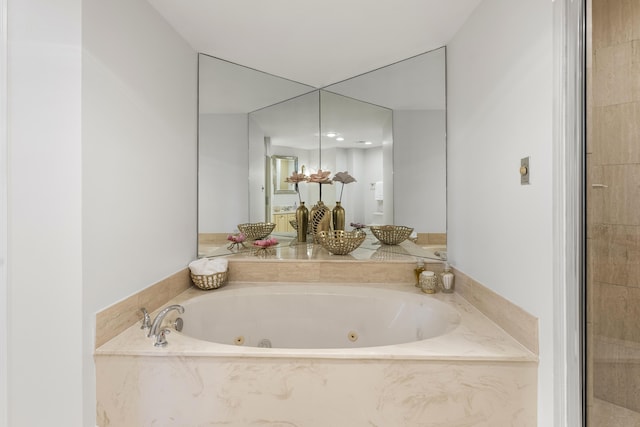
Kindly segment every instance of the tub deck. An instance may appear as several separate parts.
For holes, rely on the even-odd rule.
[[[318,427],[335,426],[361,427],[414,426],[536,426],[537,396],[537,357],[496,325],[458,294],[425,295],[411,284],[353,283],[354,286],[385,287],[416,294],[416,298],[435,298],[455,308],[461,315],[460,325],[447,334],[421,341],[387,346],[344,349],[289,349],[244,347],[200,341],[173,331],[168,337],[169,346],[156,349],[136,324],[100,347],[95,351],[99,425],[138,425],[193,426],[202,425]],[[234,288],[270,285],[256,282],[231,283],[217,290],[207,291],[190,288],[166,304],[177,304],[204,293],[219,292]]]
[[[173,331],[168,337],[169,345],[161,349],[153,347],[151,340],[145,337],[139,325],[135,325],[97,349],[94,355],[142,355],[155,357],[168,355],[222,357],[312,357],[365,358],[382,359],[392,357],[396,359],[439,360],[511,361],[520,362],[537,362],[537,357],[487,318],[468,302],[457,294],[436,293],[432,295],[425,294],[411,284],[368,284],[354,283],[345,285],[375,287],[400,291],[415,294],[417,298],[434,298],[456,309],[462,315],[459,326],[447,334],[422,341],[387,346],[344,349],[269,349],[221,344],[198,340]],[[258,286],[263,288],[271,286],[266,283],[253,283],[246,282],[229,284],[217,290],[205,291],[192,287],[170,301],[165,305],[178,304],[200,295],[234,289]],[[177,314],[173,312],[166,319],[176,318]],[[302,286],[309,283],[287,283]]]

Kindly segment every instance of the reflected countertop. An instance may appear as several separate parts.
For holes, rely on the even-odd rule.
[[[311,242],[312,238],[308,235],[308,242],[298,242],[295,232],[275,232],[270,235],[278,240],[278,244],[272,247],[264,249],[257,248],[251,241],[244,242],[244,246],[238,245],[231,247],[227,244],[221,246],[208,248],[199,255],[205,257],[232,256],[236,259],[262,257],[267,259],[296,260],[304,259],[342,261],[364,260],[407,261],[408,257],[412,259],[422,258],[426,260],[442,261],[438,251],[442,250],[442,246],[425,247],[419,246],[410,240],[406,240],[398,245],[385,245],[381,243],[371,234],[367,232],[367,237],[360,247],[346,255],[333,255],[320,245]]]

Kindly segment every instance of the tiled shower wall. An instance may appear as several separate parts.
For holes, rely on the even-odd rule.
[[[587,63],[588,70],[587,91],[587,250],[588,254],[587,287],[588,304],[587,309],[588,349],[587,354],[589,427],[614,425],[625,426],[636,426],[640,419],[640,0],[591,0],[591,47]],[[618,418],[623,412],[632,417],[623,422]]]

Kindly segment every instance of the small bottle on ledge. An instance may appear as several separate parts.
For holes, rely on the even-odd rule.
[[[415,282],[415,286],[419,288],[421,287],[420,282],[420,275],[425,269],[424,259],[418,259],[416,268],[414,269],[416,281]]]
[[[445,262],[444,266],[444,270],[441,274],[441,279],[442,291],[445,293],[454,293],[454,285],[455,277],[451,269],[449,264]]]

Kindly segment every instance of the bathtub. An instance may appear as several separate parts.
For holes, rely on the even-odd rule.
[[[171,330],[166,348],[157,348],[136,324],[95,350],[97,385],[97,417],[99,426],[194,426],[209,425],[291,427],[487,426],[536,426],[537,358],[457,294],[425,294],[411,284],[282,284],[232,283],[211,292],[192,288],[167,303],[185,306],[183,332]],[[172,322],[178,313],[172,312]]]
[[[391,345],[424,340],[448,333],[459,324],[460,314],[450,306],[435,299],[396,290],[359,286],[326,286],[291,284],[287,285],[227,289],[197,297],[184,303],[185,312],[181,317],[184,323],[183,334],[198,339],[223,344],[269,348],[320,349],[337,348],[343,349]]]

